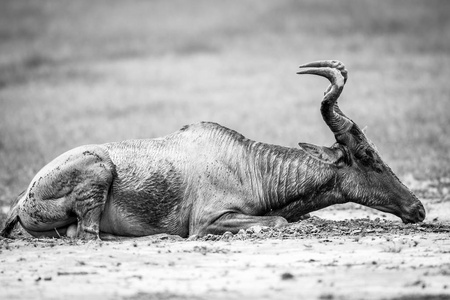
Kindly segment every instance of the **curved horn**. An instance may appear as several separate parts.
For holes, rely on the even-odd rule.
[[[338,61],[319,61],[301,65],[300,68],[306,68],[296,74],[315,74],[327,78],[331,84],[325,93],[321,106],[321,112],[324,120],[334,134],[337,135],[347,132],[354,124],[351,120],[342,113],[338,106],[337,101],[342,91],[347,79],[347,72],[344,65]]]

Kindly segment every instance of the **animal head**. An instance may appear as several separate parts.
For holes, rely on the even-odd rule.
[[[382,159],[376,148],[357,124],[345,115],[338,107],[337,101],[347,79],[347,72],[343,64],[337,61],[320,61],[301,66],[302,70],[297,74],[314,74],[328,78],[331,83],[325,93],[321,106],[322,117],[335,136],[336,142],[332,147],[321,147],[308,144],[299,144],[301,148],[311,157],[320,162],[327,164],[334,169],[336,176],[336,182],[335,189],[339,190],[339,195],[347,201],[354,202],[386,212],[391,213],[401,218],[404,223],[414,223],[423,221],[425,217],[425,211],[423,205],[417,198],[399,179]]]

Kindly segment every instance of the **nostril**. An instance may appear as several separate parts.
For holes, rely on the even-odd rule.
[[[425,219],[426,213],[424,208],[422,204],[420,203],[418,207],[418,213],[419,221],[423,221]]]

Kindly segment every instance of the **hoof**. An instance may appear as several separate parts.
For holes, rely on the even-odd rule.
[[[311,216],[308,212],[308,214],[302,215],[299,220],[305,220],[311,218]]]
[[[279,228],[284,227],[289,224],[288,223],[288,222],[285,218],[281,217],[278,217],[275,221],[273,227],[275,228]]]
[[[73,224],[69,225],[66,232],[66,236],[69,238],[73,239],[77,237],[77,224]]]

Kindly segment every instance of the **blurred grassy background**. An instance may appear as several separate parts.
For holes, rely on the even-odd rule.
[[[378,147],[386,162],[401,176],[411,174],[419,178],[450,177],[450,100],[450,1],[382,0],[378,1],[362,0],[328,1],[322,0],[293,1],[288,0],[192,1],[121,1],[1,0],[0,19],[0,204],[6,205],[12,198],[26,187],[36,172],[54,157],[78,145],[136,138],[151,138],[171,133],[186,124],[201,121],[214,121],[238,131],[251,139],[295,147],[298,141],[329,145],[333,143],[333,137],[321,118],[319,110],[321,97],[328,83],[320,77],[295,75],[298,65],[314,60],[335,59],[343,61],[349,70],[349,80],[340,102],[342,110],[362,127],[368,125],[368,135]]]

